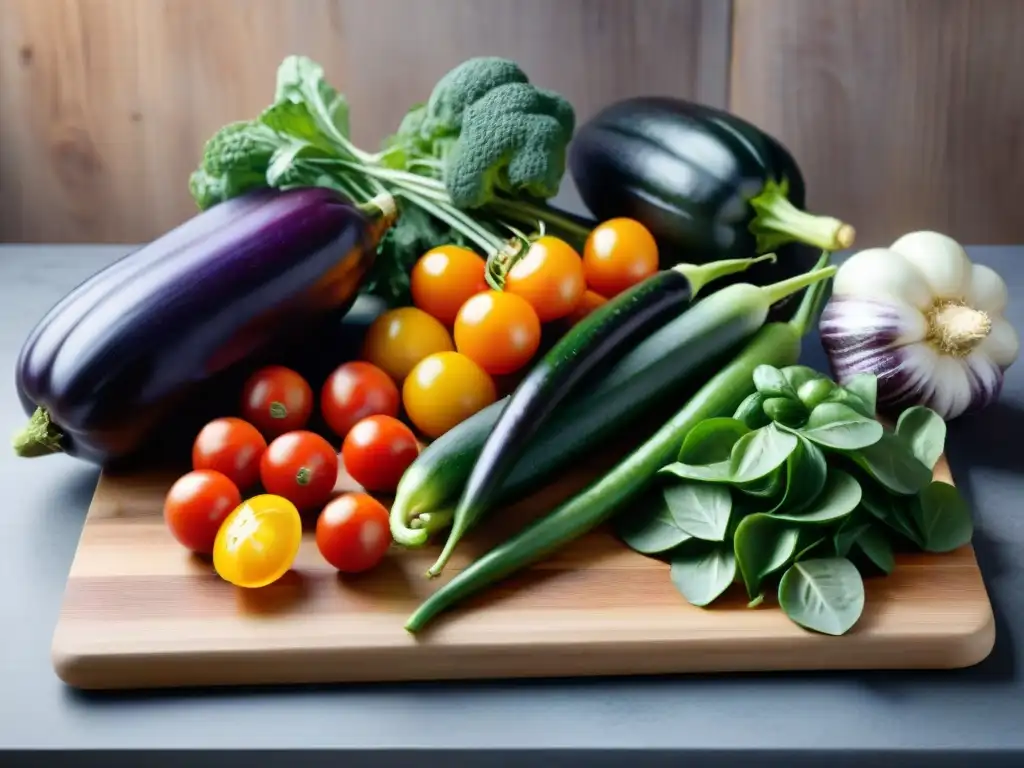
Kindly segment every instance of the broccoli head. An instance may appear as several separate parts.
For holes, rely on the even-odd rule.
[[[241,121],[228,124],[222,128],[206,143],[200,167],[190,177],[190,191],[200,209],[204,210],[222,201],[262,186],[267,186],[266,174],[272,158],[284,141],[275,131],[257,121]]]
[[[498,189],[514,195],[524,195],[545,199],[556,194],[566,166],[566,151],[575,127],[575,114],[569,102],[557,93],[535,87],[515,62],[501,58],[483,57],[468,60],[445,75],[434,88],[419,125],[421,137],[436,149],[430,154],[444,159],[444,182],[454,204],[460,208],[473,208],[486,204]]]

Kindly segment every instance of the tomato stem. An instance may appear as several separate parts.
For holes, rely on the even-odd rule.
[[[288,409],[284,404],[278,401],[272,401],[269,406],[269,413],[272,418],[277,419],[282,419],[288,416]]]
[[[306,467],[300,467],[296,474],[296,481],[298,485],[303,486],[308,485],[312,478],[312,471]]]

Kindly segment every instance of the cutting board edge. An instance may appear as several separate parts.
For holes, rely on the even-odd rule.
[[[741,673],[748,672],[959,669],[979,665],[993,652],[996,639],[996,626],[990,600],[986,599],[985,608],[957,633],[931,635],[925,638],[915,635],[823,637],[795,651],[784,647],[766,650],[763,636],[728,648],[694,648],[693,641],[665,642],[654,648],[647,642],[620,643],[612,655],[607,647],[613,643],[577,643],[546,653],[525,645],[518,649],[430,646],[439,663],[428,671],[408,648],[395,647],[376,650],[377,663],[368,663],[365,651],[312,648],[298,660],[290,649],[183,655],[176,658],[160,654],[113,654],[84,652],[65,641],[59,626],[50,649],[55,673],[66,685],[79,690],[140,690],[175,688],[242,687],[276,685],[345,684],[445,681]],[[490,653],[501,652],[506,668],[496,671]],[[915,644],[912,655],[900,644],[913,637]],[[832,643],[848,645],[849,653],[836,653]],[[159,664],[161,656],[172,664]]]

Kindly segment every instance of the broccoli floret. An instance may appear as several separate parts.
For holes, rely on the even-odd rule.
[[[517,195],[525,195],[545,199],[556,194],[566,166],[566,149],[575,127],[575,114],[569,102],[559,94],[532,86],[518,65],[506,59],[484,57],[469,60],[449,72],[436,85],[427,103],[420,127],[420,137],[431,144],[431,155],[444,159],[444,181],[453,203],[460,208],[473,208],[486,204],[493,196],[495,188]]]
[[[206,143],[200,168],[190,176],[190,191],[199,208],[204,210],[222,201],[262,186],[267,186],[266,174],[274,153],[285,141],[270,128],[257,121],[239,121],[227,125],[221,129]]]

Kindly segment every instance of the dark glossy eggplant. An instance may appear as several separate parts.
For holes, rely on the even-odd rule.
[[[579,128],[570,147],[569,168],[584,203],[600,221],[621,216],[635,218],[649,228],[658,241],[663,268],[681,262],[703,262],[739,258],[775,251],[778,263],[759,266],[743,276],[742,281],[762,285],[804,273],[817,261],[820,251],[850,248],[854,240],[854,229],[839,219],[805,213],[805,180],[794,158],[776,139],[737,116],[706,106],[672,98],[644,97],[621,101],[604,109]]]
[[[18,455],[33,456],[60,451],[104,464],[129,457],[152,443],[164,443],[216,399],[218,383],[242,375],[248,363],[305,343],[309,335],[340,319],[352,305],[375,256],[378,240],[394,218],[394,202],[387,196],[361,208],[325,187],[283,191],[261,190],[219,204],[108,267],[73,290],[48,312],[27,338],[17,363],[17,389],[31,419],[28,427],[13,439]]]

